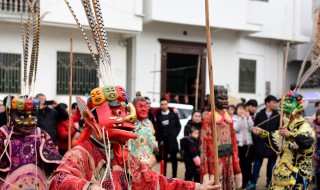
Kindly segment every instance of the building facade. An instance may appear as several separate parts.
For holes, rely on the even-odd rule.
[[[118,84],[126,87],[130,96],[134,96],[135,91],[141,91],[143,95],[150,97],[153,101],[157,101],[168,92],[173,95],[179,95],[181,100],[186,95],[194,101],[195,83],[199,72],[199,85],[200,103],[209,91],[205,26],[204,1],[192,0],[130,0],[109,0],[101,1],[104,18],[108,36],[112,62],[113,77]],[[232,96],[257,99],[259,103],[263,102],[265,95],[272,94],[280,97],[282,80],[285,44],[288,41],[292,42],[290,58],[302,59],[305,49],[297,44],[309,43],[312,29],[312,2],[300,0],[215,0],[210,2],[210,16],[212,44],[214,84],[225,85]],[[64,1],[47,0],[41,2],[41,12],[48,12],[41,25],[38,78],[36,82],[35,93],[44,93],[48,99],[54,99],[60,102],[68,102],[67,90],[68,72],[68,61],[67,54],[70,50],[70,37],[74,42],[73,51],[78,61],[75,65],[74,82],[76,95],[85,96],[90,88],[98,83],[94,77],[94,69],[90,61],[86,45]],[[0,99],[9,94],[22,94],[21,84],[22,68],[21,56],[22,52],[20,14],[7,8],[16,2],[12,0],[8,1],[1,0],[0,7],[0,54],[4,57],[0,63]],[[71,5],[89,35],[90,33],[81,3],[72,1]],[[4,74],[9,72],[6,65],[17,65],[9,71],[17,71],[20,63],[20,77]],[[21,87],[14,88],[4,87],[8,80],[16,79],[10,86],[16,85]]]

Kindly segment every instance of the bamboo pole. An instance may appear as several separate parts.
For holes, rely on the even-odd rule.
[[[72,116],[71,112],[72,108],[71,109],[72,101],[72,74],[73,66],[72,68],[73,62],[73,41],[71,37],[70,42],[70,67],[69,90],[69,116],[68,133],[68,150],[72,149],[71,148],[71,134],[72,120],[71,116]]]
[[[283,117],[283,111],[284,107],[283,109],[284,101],[285,88],[286,78],[286,74],[287,68],[288,56],[290,44],[290,42],[287,42],[286,46],[286,50],[284,63],[283,74],[282,92],[281,103],[280,120],[280,124],[279,128],[282,128],[283,121],[282,123]]]
[[[199,54],[198,62],[197,71],[196,83],[195,100],[195,110],[198,110],[198,100],[199,92],[198,94],[199,88],[199,82],[200,70],[201,58],[201,54]]]
[[[209,18],[209,0],[205,0],[206,28],[207,47],[208,57],[208,66],[209,78],[211,107],[212,123],[212,131],[214,147],[214,182],[217,186],[219,183],[219,170],[218,155],[217,136],[216,130],[215,111],[214,91],[214,81],[213,77],[212,60],[211,41],[210,25]],[[213,169],[208,167],[209,171]]]

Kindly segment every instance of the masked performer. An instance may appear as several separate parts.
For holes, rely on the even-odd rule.
[[[128,143],[128,146],[130,154],[135,157],[139,158],[141,162],[145,163],[151,168],[156,164],[156,160],[155,156],[153,152],[157,147],[157,143],[154,136],[155,132],[152,123],[148,118],[148,109],[147,107],[145,98],[141,96],[140,92],[136,92],[136,97],[133,101],[133,104],[135,107],[137,115],[137,120],[135,123],[135,127],[134,132],[137,136],[137,139],[130,139]]]
[[[220,172],[220,180],[223,190],[230,190],[241,187],[242,179],[241,169],[240,168],[238,154],[238,150],[236,134],[234,128],[232,119],[228,113],[223,110],[228,108],[228,102],[227,89],[222,86],[214,86],[215,100],[215,108],[216,106],[215,117],[217,130],[218,144],[218,152]],[[212,126],[211,113],[204,118],[201,130],[200,139],[201,143],[200,147],[201,157],[201,173],[204,181],[210,180],[214,178],[214,154],[213,145]]]
[[[0,176],[2,180],[0,182],[0,190],[9,189],[38,189],[45,190],[47,189],[46,180],[46,176],[49,176],[53,170],[57,167],[60,162],[61,158],[56,147],[48,134],[37,126],[37,121],[36,116],[39,105],[39,100],[35,99],[27,99],[14,97],[12,100],[7,100],[8,124],[0,128],[0,151],[1,155],[0,160]]]
[[[63,158],[62,162],[50,179],[50,190],[61,189],[67,189],[71,190],[76,189],[133,189],[214,189],[214,187],[208,183],[202,185],[177,179],[170,179],[160,175],[153,170],[149,169],[147,165],[141,162],[139,158],[129,155],[127,150],[124,146],[127,140],[137,138],[137,135],[133,133],[136,114],[134,107],[131,103],[127,103],[127,99],[125,91],[121,90],[119,95],[115,88],[119,87],[107,86],[102,88],[97,88],[91,91],[90,95],[91,97],[88,103],[89,107],[79,98],[77,98],[79,109],[82,111],[86,127],[78,141],[80,144],[67,152]]]
[[[252,132],[256,135],[265,140],[268,145],[276,152],[280,155],[280,160],[276,165],[273,171],[272,184],[269,189],[280,190],[287,190],[292,189],[303,190],[308,188],[308,185],[312,177],[311,173],[312,165],[312,158],[314,151],[315,134],[314,130],[307,121],[301,115],[304,109],[302,102],[302,96],[295,91],[289,91],[284,100],[283,110],[285,117],[284,126],[280,128],[277,131],[270,133],[257,127],[252,128]]]

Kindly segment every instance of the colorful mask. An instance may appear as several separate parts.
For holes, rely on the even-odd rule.
[[[37,118],[36,116],[39,106],[40,103],[38,99],[31,99],[17,98],[18,97],[14,98],[13,99],[11,103],[12,104],[12,108],[10,111],[10,115],[12,123],[15,127],[14,128],[15,131],[19,132],[24,135],[28,135],[32,133],[37,124]]]
[[[95,133],[97,140],[103,142],[103,135],[113,141],[117,141],[125,144],[128,139],[133,139],[137,137],[133,132],[134,128],[134,124],[136,120],[136,113],[134,107],[131,103],[127,104],[122,101],[120,104],[120,98],[116,92],[114,87],[105,87],[106,92],[108,91],[106,101],[101,104],[97,106],[91,111],[88,106],[86,106],[90,104],[90,100],[85,104],[81,98],[77,97],[78,107],[82,111],[86,126],[91,128],[91,130],[87,131],[81,135],[79,143],[82,141],[87,139],[91,135],[85,134],[91,132]],[[122,102],[127,106],[120,106]],[[113,97],[117,97],[116,99]],[[112,99],[110,102],[110,98]]]
[[[114,101],[118,99],[118,95],[116,91],[115,87],[108,85],[110,86],[103,87],[104,93],[106,100],[110,102],[110,101]]]
[[[288,91],[286,95],[284,100],[283,111],[284,113],[289,114],[295,115],[295,114],[304,110],[303,100],[302,99],[302,95],[299,94],[295,91]],[[281,104],[279,107],[279,111],[281,108]]]
[[[23,111],[24,109],[25,103],[25,99],[19,98],[17,102],[17,110]]]
[[[118,100],[122,102],[125,102],[127,98],[126,92],[125,91],[123,87],[119,86],[115,86],[117,93],[119,96]]]
[[[101,88],[96,88],[92,90],[91,89],[90,95],[92,102],[92,103],[96,106],[100,105],[106,101],[105,95],[103,89]]]
[[[138,120],[142,120],[147,118],[148,116],[148,110],[147,105],[145,100],[139,100],[135,103],[136,113],[137,111],[137,116]]]
[[[12,104],[11,102],[12,106],[12,109],[17,109],[17,103],[19,99],[19,98],[16,97],[12,99]]]
[[[216,108],[219,109],[228,109],[228,93],[227,89],[222,86],[214,86],[215,103]]]

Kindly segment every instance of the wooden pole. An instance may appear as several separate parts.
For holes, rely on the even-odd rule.
[[[72,111],[71,105],[72,107],[72,74],[73,66],[72,68],[73,62],[73,41],[71,37],[70,42],[70,67],[69,90],[69,116],[68,133],[68,150],[72,149],[71,148],[71,132],[72,122],[72,118],[71,115],[72,117],[71,109]]]
[[[286,78],[286,72],[287,68],[288,56],[290,44],[291,43],[287,42],[286,49],[284,64],[283,72],[282,91],[281,103],[280,120],[280,124],[279,128],[282,128],[283,112],[284,99]]]
[[[214,182],[217,186],[219,183],[219,178],[220,170],[219,172],[218,154],[217,135],[216,130],[215,111],[214,91],[214,81],[213,77],[212,60],[211,38],[210,28],[209,15],[209,0],[205,0],[205,4],[206,24],[206,34],[207,42],[208,62],[209,81],[210,89],[210,97],[212,121],[212,131],[214,147]],[[208,167],[209,171],[213,169]]]
[[[196,82],[195,101],[195,110],[198,110],[198,100],[199,92],[198,94],[199,88],[199,79],[200,71],[201,57],[202,57],[200,53],[199,55],[198,61],[197,72]]]

